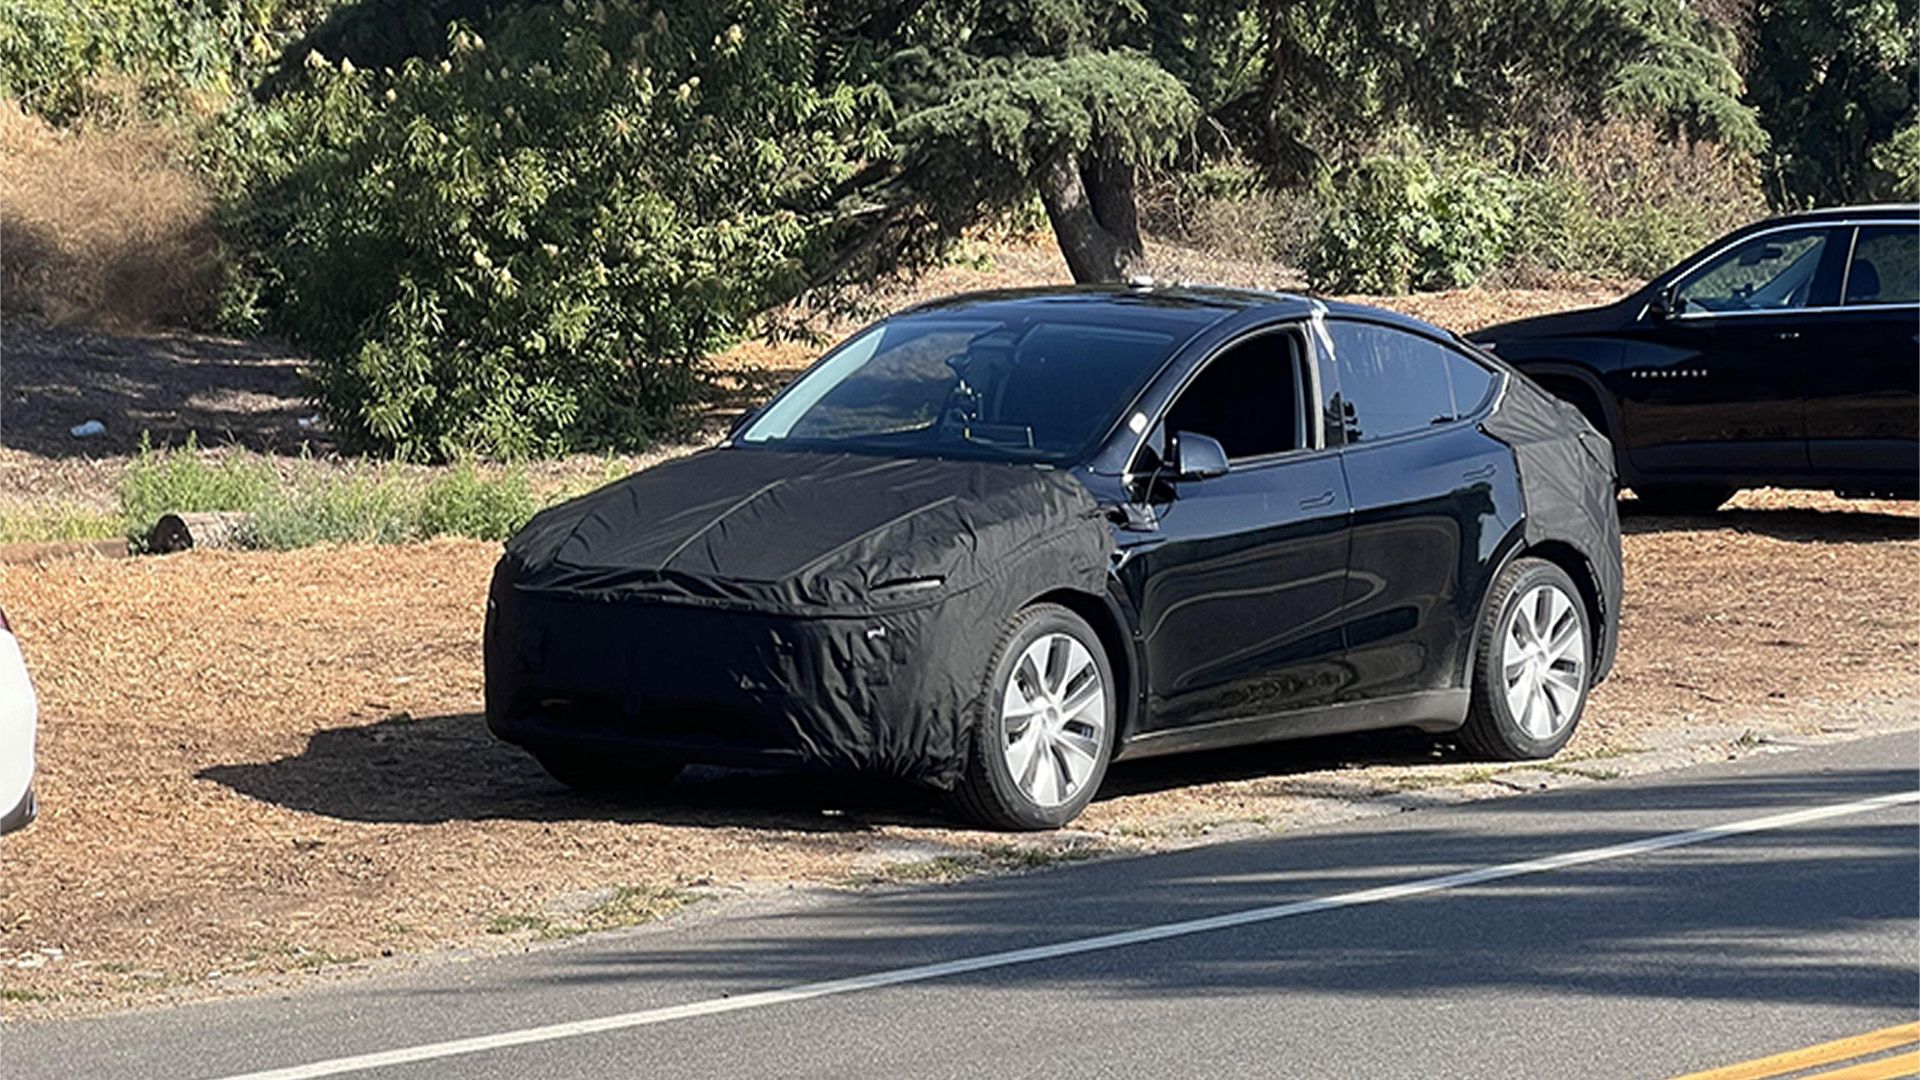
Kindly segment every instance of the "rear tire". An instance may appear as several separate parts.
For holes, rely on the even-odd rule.
[[[574,790],[583,792],[640,794],[657,791],[668,786],[684,768],[684,762],[670,758],[553,747],[531,751],[542,767],[550,776]]]
[[[1501,574],[1488,598],[1476,636],[1469,713],[1459,737],[1477,757],[1513,761],[1550,758],[1564,746],[1576,728],[1588,694],[1593,637],[1587,609],[1574,582],[1559,566],[1541,559],[1519,558]]]
[[[1003,630],[987,665],[965,770],[950,798],[957,812],[987,828],[1023,831],[1056,829],[1076,818],[1095,795],[1110,763],[1118,713],[1112,665],[1091,625],[1069,609],[1055,604],[1038,604],[1020,611]]]
[[[1686,514],[1707,514],[1715,511],[1737,492],[1737,488],[1706,485],[1675,485],[1677,486],[1634,487],[1638,509],[1648,513],[1677,515]]]

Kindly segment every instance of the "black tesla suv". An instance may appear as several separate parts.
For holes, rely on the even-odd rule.
[[[537,515],[505,548],[487,606],[486,697],[491,730],[531,751],[558,780],[583,788],[632,788],[665,783],[689,762],[877,774],[945,789],[968,818],[1001,828],[1059,828],[1091,800],[1111,759],[1396,725],[1452,732],[1481,755],[1508,760],[1549,757],[1571,736],[1587,693],[1611,665],[1622,590],[1612,450],[1572,409],[1446,333],[1390,312],[1274,294],[1142,287],[977,294],[920,305],[853,336],[748,419],[719,447],[643,471]]]
[[[1715,242],[1617,303],[1514,322],[1481,330],[1472,339],[1582,410],[1615,446],[1618,474],[1650,510],[1680,512],[1713,510],[1741,487],[1766,486],[1834,490],[1844,496],[1914,498],[1920,489],[1920,205],[1830,209],[1775,218],[1739,230]]]

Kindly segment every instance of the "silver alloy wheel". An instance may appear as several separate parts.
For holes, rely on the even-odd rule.
[[[1043,635],[1025,649],[1004,689],[1001,716],[1004,755],[1009,774],[1020,791],[1038,807],[1055,807],[1067,802],[1082,790],[1096,767],[1107,723],[1106,692],[1100,670],[1088,648],[1070,634],[1055,632]]]
[[[1555,584],[1541,584],[1532,589],[1515,604],[1503,635],[1503,674],[1509,711],[1516,725],[1529,737],[1544,741],[1553,738],[1573,720],[1585,688],[1586,637],[1575,601]]]

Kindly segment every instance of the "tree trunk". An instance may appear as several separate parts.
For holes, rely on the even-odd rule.
[[[1129,165],[1094,157],[1084,166],[1074,154],[1063,152],[1043,167],[1038,179],[1042,200],[1068,268],[1077,283],[1118,283],[1138,271],[1144,259],[1135,198],[1135,170]]]

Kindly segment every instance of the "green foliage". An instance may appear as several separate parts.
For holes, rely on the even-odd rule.
[[[1916,128],[1920,99],[1915,70],[1920,68],[1920,4],[1913,0],[1764,0],[1755,7],[1756,32],[1749,95],[1772,139],[1766,159],[1774,202],[1782,206],[1831,205],[1893,198],[1920,199],[1920,132]]]
[[[1321,226],[1306,269],[1316,287],[1332,291],[1390,294],[1457,287],[1480,279],[1504,254],[1514,214],[1514,186],[1511,179],[1464,155],[1439,158],[1404,148],[1366,157],[1335,175],[1333,203]]]
[[[1643,126],[1616,124],[1583,130],[1555,142],[1543,153],[1487,152],[1428,146],[1409,134],[1337,173],[1306,266],[1316,288],[1337,292],[1395,293],[1456,287],[1486,280],[1524,281],[1544,272],[1644,279],[1660,272],[1713,238],[1765,212],[1745,159],[1706,147],[1678,147],[1662,142]]]
[[[1885,179],[1887,192],[1891,197],[1905,201],[1920,201],[1920,120],[1914,120],[1898,130],[1890,138],[1873,149],[1870,160],[1873,169]]]
[[[266,459],[237,453],[213,460],[200,453],[196,440],[191,435],[180,451],[156,450],[143,438],[141,450],[129,466],[118,488],[127,537],[136,544],[141,543],[161,516],[170,512],[251,511],[263,505],[278,489],[279,479]]]
[[[310,87],[256,113],[236,136],[247,188],[226,222],[246,257],[229,310],[247,309],[314,355],[319,397],[348,442],[420,459],[545,456],[576,448],[634,448],[679,430],[707,390],[702,358],[740,334],[754,314],[797,291],[859,216],[834,191],[869,155],[885,151],[886,98],[872,87],[812,78],[823,59],[795,25],[803,14],[794,2],[653,7],[617,1],[515,8],[500,16],[487,38],[461,28],[445,61],[410,60],[391,73],[316,67]]]
[[[0,508],[0,544],[10,543],[110,539],[122,534],[122,524],[119,516],[69,504],[58,503],[50,505],[8,505]]]
[[[497,476],[485,476],[469,462],[462,462],[432,477],[421,490],[418,515],[421,536],[451,535],[503,540],[522,526],[541,506],[523,472],[511,470]]]
[[[109,103],[108,99],[131,90],[141,107],[160,114],[180,110],[195,93],[220,100],[244,89],[248,79],[272,57],[286,37],[304,27],[326,0],[0,0],[0,94],[55,122],[64,122]]]
[[[1735,42],[1682,0],[1463,0],[1437,7],[1419,0],[1380,0],[1364,4],[1319,0],[1274,5],[1264,18],[1232,0],[1191,0],[1146,8],[1155,56],[1194,90],[1210,121],[1196,133],[1202,141],[1248,155],[1284,185],[1322,177],[1396,128],[1409,127],[1429,138],[1511,129],[1540,132],[1621,115],[1656,121],[1675,133],[1752,150],[1764,141],[1750,110],[1738,101],[1741,80],[1733,61]]]
[[[952,201],[957,191],[975,191],[977,202],[997,209],[1015,203],[1030,190],[1031,177],[1042,164],[1058,153],[1088,154],[1128,165],[1150,165],[1168,160],[1199,117],[1194,100],[1180,83],[1146,55],[1125,49],[1064,56],[991,56],[970,67],[966,75],[947,84],[937,103],[902,116],[896,139],[906,150],[905,167],[924,198]]]
[[[1601,213],[1581,205],[1597,187],[1492,156],[1450,152],[1428,161],[1381,138],[1469,146],[1500,132],[1529,144],[1608,115],[1645,117],[1673,140],[1705,138],[1746,153],[1766,142],[1739,93],[1735,38],[1682,0],[1462,0],[1438,8],[1412,0],[1317,0],[1262,6],[1219,0],[937,0],[899,5],[808,0],[0,0],[0,89],[57,121],[88,113],[105,79],[131,84],[143,108],[191,115],[201,163],[223,194],[224,324],[282,335],[312,355],[315,393],[348,446],[414,460],[532,457],[585,449],[630,449],[686,432],[713,394],[704,358],[749,330],[766,310],[804,294],[813,310],[840,311],[851,291],[892,272],[937,263],[971,227],[1028,213],[1044,186],[1057,230],[1071,229],[1075,180],[1110,251],[1137,251],[1132,188],[1142,167],[1190,175],[1202,206],[1232,186],[1263,205],[1259,215],[1211,215],[1207,226],[1290,252],[1307,247],[1319,281],[1379,291],[1460,285],[1518,261],[1548,264],[1565,250],[1639,268],[1693,235],[1700,216],[1651,206]],[[393,516],[378,481],[314,497],[299,518],[321,533],[360,534]],[[1767,0],[1780,11],[1841,9],[1885,60],[1889,11],[1915,0]],[[1875,177],[1920,177],[1920,133],[1862,142]],[[1858,34],[1844,46],[1807,46],[1807,56],[1854,56]],[[1332,191],[1320,215],[1303,209],[1307,191]],[[1536,227],[1566,245],[1523,245]]]
[[[210,458],[190,440],[184,448],[169,450],[143,446],[119,485],[122,513],[117,525],[139,547],[161,515],[169,512],[232,511],[251,515],[240,541],[250,547],[283,550],[323,543],[399,543],[447,535],[502,541],[524,524],[544,503],[524,472],[516,468],[483,470],[468,462],[436,470],[408,470],[396,464],[337,467],[303,459],[284,477],[265,456],[237,451]],[[611,461],[602,473],[612,479],[617,469]],[[0,521],[0,533],[11,527]]]

